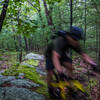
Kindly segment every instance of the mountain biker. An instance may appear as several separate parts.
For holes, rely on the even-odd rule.
[[[64,66],[66,70],[66,74],[70,77],[73,77],[72,73],[73,69],[72,64],[72,60],[67,54],[69,50],[69,49],[73,49],[75,51],[80,55],[81,55],[82,59],[87,63],[91,65],[96,65],[94,61],[93,61],[91,57],[89,57],[86,53],[85,54],[82,50],[80,46],[79,40],[82,40],[83,38],[83,32],[81,28],[74,26],[72,27],[70,32],[62,31],[57,32],[60,34],[63,34],[63,36],[60,36],[60,35],[54,38],[50,44],[48,46],[45,53],[46,62],[47,76],[47,81],[48,87],[50,87],[50,83],[52,79],[52,77],[54,73],[54,69],[56,69],[59,74],[62,74],[63,72],[62,66]]]

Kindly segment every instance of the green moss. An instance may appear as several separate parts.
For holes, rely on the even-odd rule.
[[[36,83],[43,85],[45,85],[45,83],[41,78],[39,74],[37,73],[35,68],[31,68],[25,65],[21,65],[20,67],[19,65],[18,72],[19,73],[24,73],[25,74],[25,78],[29,79],[35,82]]]
[[[4,55],[2,54],[0,54],[0,57]]]
[[[3,61],[4,60],[1,56],[0,59],[0,61]]]
[[[92,77],[89,81],[88,88],[97,86],[99,83],[97,79],[93,78]]]
[[[14,76],[18,75],[17,68],[19,68],[15,65],[12,66],[7,69],[6,69],[4,73],[2,73],[2,75],[9,76]]]
[[[36,71],[36,69],[34,68],[29,67],[25,65],[21,65],[18,67],[15,65],[13,66],[6,70],[4,70],[6,71],[2,74],[8,76],[8,75],[12,76],[16,76],[20,74],[18,73],[24,73],[25,74],[25,78],[29,79],[35,82],[36,83],[40,84],[44,86],[47,84],[44,82],[44,81]]]
[[[44,95],[48,97],[49,97],[47,85],[46,86],[38,88],[36,91],[36,92]]]
[[[38,66],[39,62],[38,60],[31,59],[26,61],[24,62],[26,63],[34,66]]]

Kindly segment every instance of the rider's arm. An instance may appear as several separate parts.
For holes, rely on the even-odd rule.
[[[60,59],[60,55],[55,51],[53,49],[52,54],[52,60],[55,67],[58,72],[61,73],[62,72],[62,68],[59,60]]]
[[[92,59],[92,58],[87,55],[87,54],[82,51],[80,44],[77,40],[75,40],[70,37],[68,37],[69,43],[70,41],[71,48],[75,50],[78,54],[80,54],[83,60],[87,63],[91,65],[97,66],[96,65],[96,64]]]
[[[87,63],[91,65],[96,66],[96,64],[92,59],[92,58],[87,55],[87,54],[83,52],[80,54],[83,60]]]

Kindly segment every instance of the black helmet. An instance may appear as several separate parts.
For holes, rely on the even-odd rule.
[[[70,30],[70,34],[69,34],[73,39],[78,40],[84,40],[84,34],[82,29],[78,27],[74,26],[72,26]]]

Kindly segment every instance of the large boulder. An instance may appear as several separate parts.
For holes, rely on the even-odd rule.
[[[15,77],[9,76],[3,76],[1,77],[0,78],[0,100],[45,100],[45,96],[43,96],[43,95],[36,92],[34,91],[37,90],[37,88],[41,88],[40,85],[33,82],[27,79],[16,79]]]
[[[18,79],[16,80],[12,80],[10,83],[15,86],[24,87],[30,88],[35,87],[40,87],[40,85],[30,81],[23,79]]]
[[[3,83],[7,83],[13,80],[15,80],[15,76],[3,76],[1,77],[0,78],[0,85],[5,84]]]
[[[13,76],[3,76],[1,77],[0,78],[0,86],[4,86],[3,85],[5,86],[9,86],[7,85],[10,84],[10,86],[15,86],[18,87],[16,86],[20,87],[24,87],[31,88],[36,87],[40,87],[40,85],[28,80],[29,79],[17,79]],[[4,85],[4,84],[5,84],[5,85]]]
[[[5,88],[0,88],[0,100],[45,100],[45,97],[42,95],[35,92],[29,90],[25,88],[9,87],[3,87]]]

